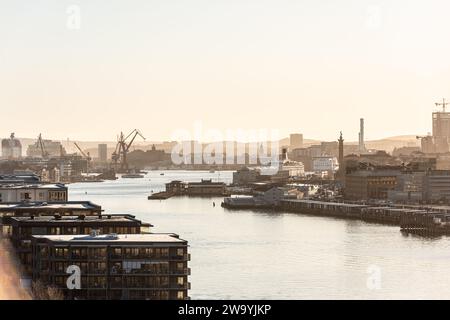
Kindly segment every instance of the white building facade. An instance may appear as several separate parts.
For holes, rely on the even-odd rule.
[[[66,186],[61,184],[39,184],[37,185],[0,185],[0,202],[15,202],[32,201],[55,202],[68,201],[68,191]]]

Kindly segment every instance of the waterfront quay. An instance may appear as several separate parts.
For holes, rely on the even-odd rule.
[[[365,204],[361,204],[307,200],[293,200],[283,200],[273,209],[277,211],[282,211],[346,219],[355,219],[370,222],[393,225],[397,225],[405,232],[427,235],[450,235],[450,207],[432,207],[408,205],[374,206]]]

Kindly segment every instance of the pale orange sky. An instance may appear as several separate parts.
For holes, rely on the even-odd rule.
[[[5,1],[1,5],[0,16],[4,28],[0,28],[0,75],[1,137],[15,131],[18,137],[36,137],[41,131],[45,137],[78,140],[114,140],[118,132],[139,128],[149,140],[169,140],[174,131],[181,129],[193,130],[194,122],[201,121],[205,129],[277,129],[283,137],[292,132],[301,132],[307,137],[334,141],[342,129],[347,140],[357,140],[360,116],[366,118],[366,139],[373,139],[402,134],[425,134],[431,130],[431,115],[435,102],[450,96],[450,43],[447,36],[450,25],[448,1],[381,1],[373,0],[313,1],[217,0],[169,1],[76,1],[80,10],[80,29],[69,29],[66,24],[68,17],[67,9],[74,1]]]

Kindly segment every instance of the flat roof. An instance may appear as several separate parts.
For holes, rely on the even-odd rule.
[[[100,210],[101,206],[95,204],[89,201],[79,201],[57,202],[38,202],[35,201],[31,202],[0,202],[0,211],[23,210],[43,210],[41,209],[56,210],[60,209],[65,210]]]
[[[132,215],[124,214],[120,215],[120,214],[111,215],[105,214],[107,215],[85,216],[81,220],[79,216],[60,216],[58,219],[53,216],[39,216],[31,218],[32,217],[10,217],[10,220],[15,221],[22,223],[27,223],[31,224],[40,223],[53,223],[57,224],[66,223],[75,223],[73,222],[82,223],[88,223],[93,222],[105,224],[109,223],[126,222],[141,222]]]
[[[38,239],[44,239],[53,242],[86,243],[97,243],[101,242],[114,243],[142,242],[143,243],[149,242],[166,243],[186,243],[186,240],[181,239],[175,234],[170,234],[155,233],[151,234],[117,234],[113,235],[109,234],[95,236],[87,235],[34,235],[31,237]]]
[[[48,184],[28,183],[19,184],[9,183],[3,183],[0,179],[0,189],[67,189],[67,187],[63,184]]]

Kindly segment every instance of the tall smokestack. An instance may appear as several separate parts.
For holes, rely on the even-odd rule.
[[[364,135],[364,119],[362,118],[360,118],[360,124],[359,141],[359,151],[361,152],[365,152]]]

